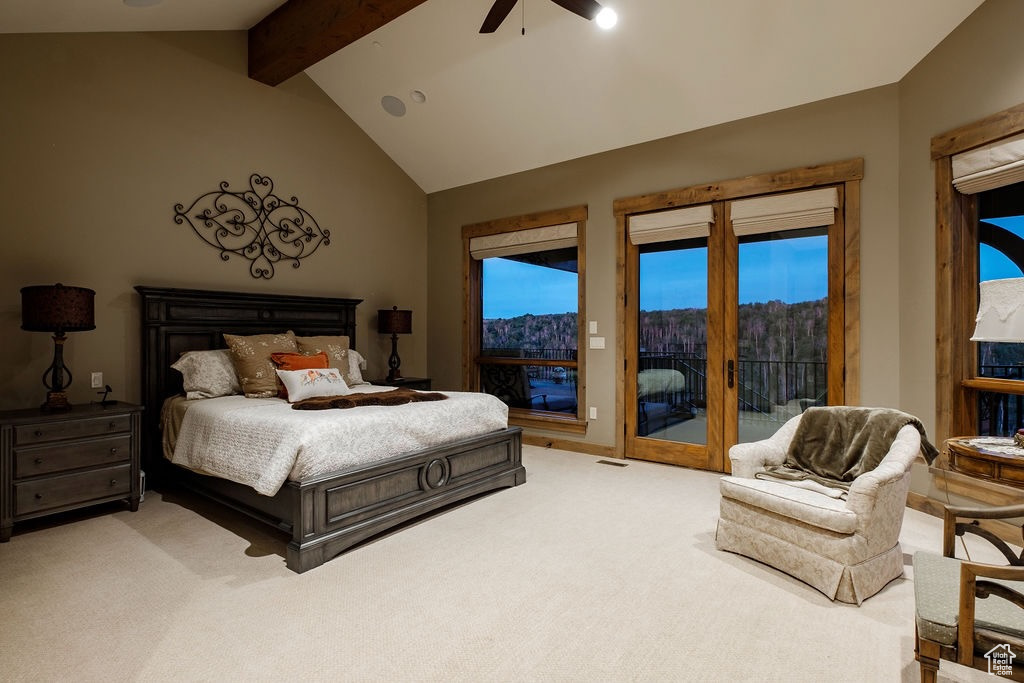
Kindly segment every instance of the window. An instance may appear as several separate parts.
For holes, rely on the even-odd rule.
[[[1024,277],[1024,182],[1011,185],[979,193],[978,198],[978,228],[977,232],[978,282]],[[1012,435],[1022,423],[1024,396],[991,391],[977,391],[977,435]],[[1024,380],[1024,344],[1001,342],[978,342],[976,377],[1019,381]]]
[[[932,157],[936,164],[937,328],[936,406],[937,442],[953,436],[977,434],[1007,434],[1020,425],[1024,378],[1021,364],[1024,359],[1024,344],[971,342],[978,305],[979,282],[1017,276],[1024,272],[1024,211],[1024,145],[1022,141],[1024,104],[983,120],[932,138]]]
[[[582,394],[583,352],[579,341],[583,339],[584,241],[586,206],[508,218],[463,227],[465,281],[464,387],[493,394],[509,406],[511,423],[582,432],[586,424],[580,419],[579,406],[585,404]]]

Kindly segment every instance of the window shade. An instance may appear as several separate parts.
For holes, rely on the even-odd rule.
[[[953,184],[961,193],[971,194],[994,189],[1019,182],[1024,181],[1024,134],[1022,134],[952,156]]]
[[[480,260],[486,258],[506,256],[578,246],[577,222],[508,232],[491,235],[470,238],[470,252],[473,258]]]
[[[654,213],[629,216],[629,240],[636,245],[710,236],[710,225],[714,222],[712,205],[701,205]]]
[[[735,234],[739,236],[820,226],[832,225],[835,221],[835,210],[838,206],[838,190],[833,187],[786,194],[761,197],[731,202],[731,220]]]

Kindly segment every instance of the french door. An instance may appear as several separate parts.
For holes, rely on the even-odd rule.
[[[709,203],[626,217],[625,278],[625,456],[718,471],[728,471],[727,451],[732,444],[763,439],[809,406],[843,403],[845,281],[844,188],[840,185],[808,191]]]

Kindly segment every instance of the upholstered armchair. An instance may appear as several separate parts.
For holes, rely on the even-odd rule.
[[[915,654],[921,666],[921,683],[934,683],[941,659],[1024,682],[1024,553],[1016,554],[1006,543],[977,523],[978,519],[1008,519],[1024,517],[1024,504],[986,508],[946,507],[944,512],[943,553],[916,552],[913,560],[915,596]],[[966,533],[977,535],[991,542],[1006,559],[1006,564],[991,564],[956,559],[955,538]],[[971,519],[968,524],[957,519]]]
[[[854,478],[844,498],[839,491],[808,482],[776,480],[756,477],[768,467],[782,465],[805,412],[788,420],[772,437],[762,441],[734,445],[729,451],[732,473],[720,481],[721,500],[720,515],[716,533],[717,548],[744,555],[778,569],[814,587],[833,600],[858,604],[903,574],[903,556],[898,540],[901,530],[912,465],[922,448],[921,430],[911,424],[899,428],[887,451],[876,467]]]

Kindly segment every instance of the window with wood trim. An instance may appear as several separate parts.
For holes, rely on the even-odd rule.
[[[495,395],[509,406],[510,424],[584,432],[585,423],[580,416],[580,406],[585,404],[583,394],[584,336],[585,244],[586,206],[582,206],[496,220],[462,227],[465,273],[463,387]]]
[[[973,341],[978,310],[980,283],[1000,278],[1020,277],[1024,270],[1024,184],[1024,135],[1024,104],[932,139],[932,155],[936,171],[936,194],[937,306],[936,407],[937,439],[978,434],[1008,435],[1020,427],[1022,400],[1024,396],[1024,345]]]

